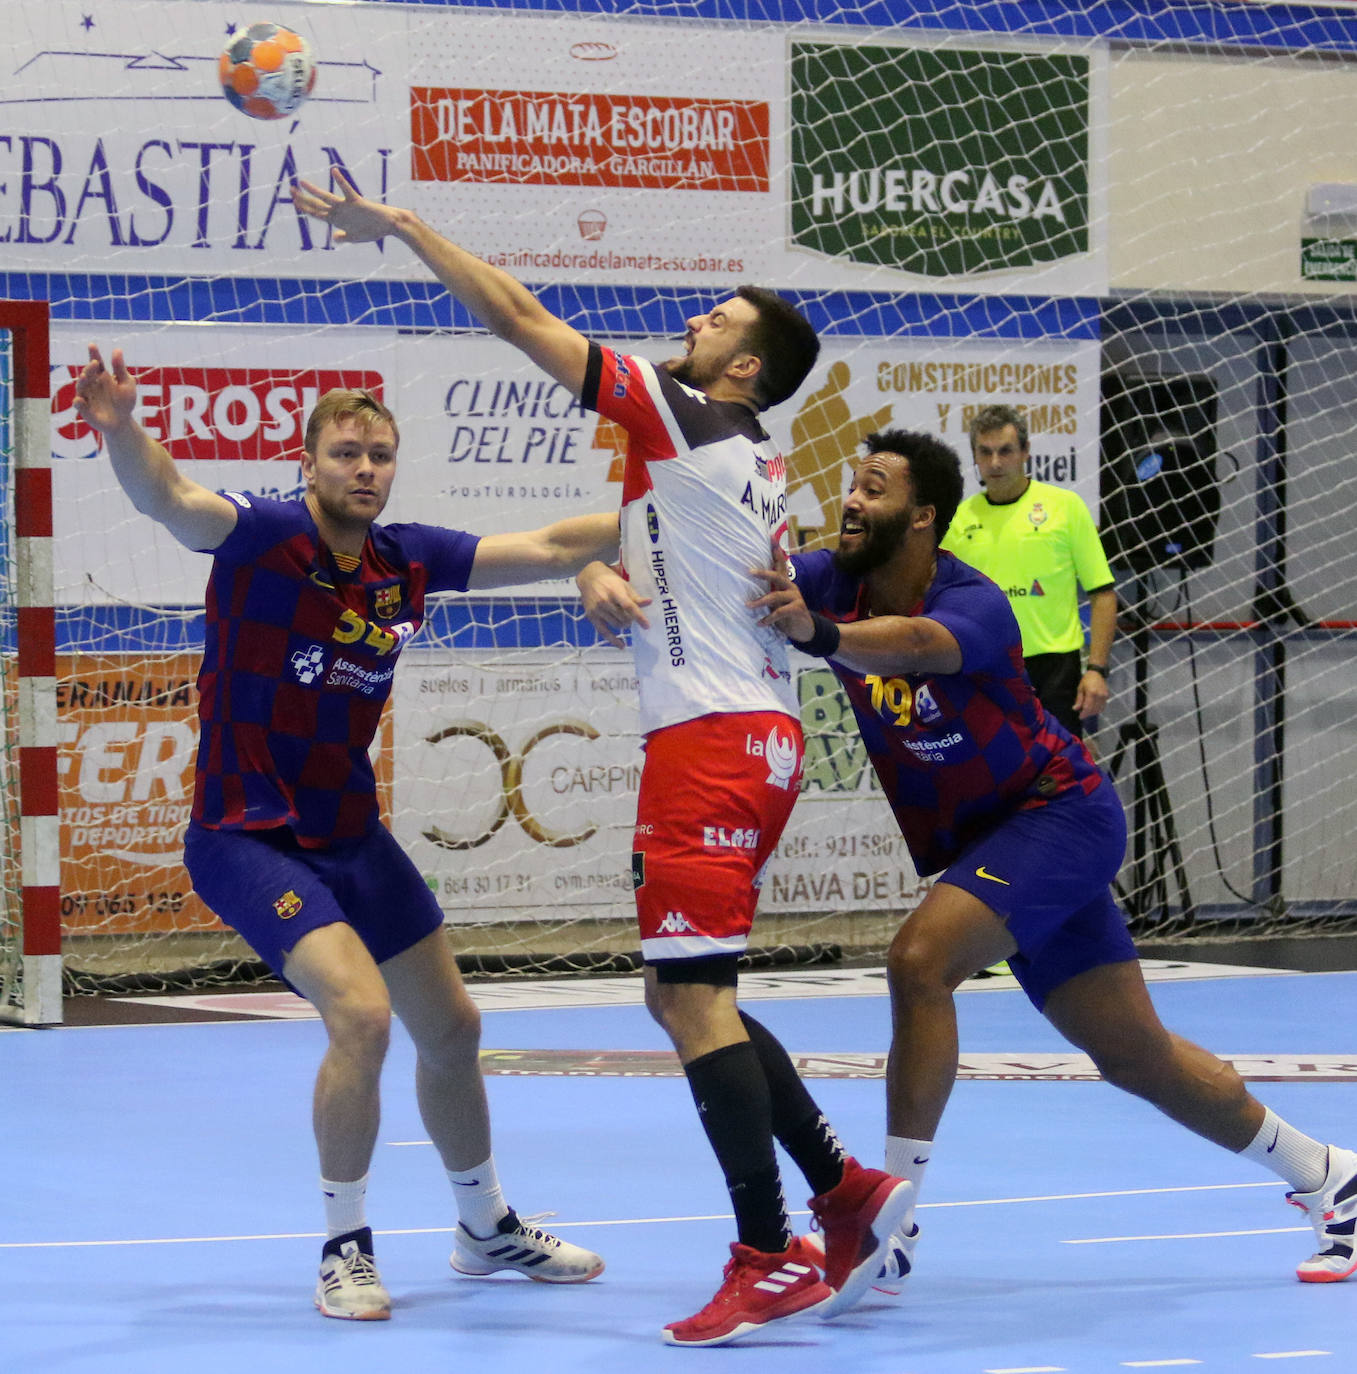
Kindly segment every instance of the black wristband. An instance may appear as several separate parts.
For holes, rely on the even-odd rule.
[[[1097,673],[1102,676],[1105,680],[1108,678],[1108,669],[1106,665],[1097,664],[1089,662],[1086,666],[1085,671],[1092,671]]]
[[[813,633],[810,639],[803,642],[795,640],[790,641],[796,648],[807,655],[825,658],[831,657],[838,649],[840,641],[840,629],[839,624],[816,612],[810,612],[814,627]]]

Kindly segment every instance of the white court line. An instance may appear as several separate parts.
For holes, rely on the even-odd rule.
[[[0,1250],[76,1248],[282,1240],[325,1238],[322,1232],[303,1232],[224,1236],[173,1237],[101,1240],[0,1242]],[[925,1203],[919,1204],[919,1210],[1136,1196],[1280,1186],[1269,1182],[1235,1184],[1197,1185],[1041,1196]],[[732,1213],[638,1218],[606,1219],[552,1223],[558,1230],[573,1227],[604,1227],[724,1221],[732,1219]],[[375,1235],[398,1235],[451,1234],[456,1227],[433,1227],[429,1228],[374,1229]],[[791,1217],[809,1216],[807,1208],[789,1211]],[[1273,1232],[1227,1232],[1220,1235],[1269,1234]],[[1068,1244],[1102,1243],[1098,1240],[1062,1242]],[[1157,1239],[1161,1237],[1128,1237],[1107,1239]],[[1309,1227],[1283,1228],[1304,1231]]]
[[[1198,1233],[1174,1233],[1143,1235],[1134,1235],[1062,1240],[1061,1244],[1072,1245],[1118,1243],[1142,1241],[1161,1241],[1249,1236],[1303,1232],[1311,1230],[1309,1226],[1302,1225],[1291,1227],[1217,1231]]]
[[[1202,1364],[1201,1360],[1193,1358],[1170,1358],[1166,1359],[1133,1361],[1121,1361],[1122,1367],[1139,1368],[1157,1368],[1196,1365]]]
[[[1271,1352],[1258,1352],[1254,1353],[1252,1357],[1262,1359],[1277,1359],[1322,1356],[1330,1356],[1334,1353],[1326,1350],[1299,1350],[1295,1351]]]
[[[325,1239],[325,1232],[263,1233],[262,1234],[74,1241],[0,1242],[0,1250],[79,1248],[95,1248],[125,1246],[167,1245],[288,1240]],[[664,1224],[733,1220],[733,1213],[706,1215],[604,1220],[578,1222],[552,1222],[556,1230],[585,1226],[600,1227]],[[374,1228],[374,1236],[453,1235],[456,1226],[419,1228]],[[789,1212],[789,1216],[809,1216],[809,1210]]]
[[[1181,1193],[1261,1188],[1277,1188],[1285,1185],[1280,1179],[1250,1182],[1209,1185],[1183,1185],[1177,1186],[1030,1196],[923,1203],[918,1204],[919,1210],[934,1208],[951,1208],[1049,1202]],[[430,1140],[384,1142],[389,1147],[406,1147],[433,1146]],[[1304,1226],[1292,1229],[1306,1230]]]
[[[1065,1367],[1057,1366],[1026,1366],[1024,1367],[1008,1367],[985,1369],[982,1374],[1066,1374]]]

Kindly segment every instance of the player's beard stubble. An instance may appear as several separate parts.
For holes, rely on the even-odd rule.
[[[851,576],[864,576],[887,563],[901,547],[914,517],[914,506],[907,506],[894,516],[862,520],[862,532],[855,548],[845,549],[842,544],[843,533],[841,529],[840,544],[833,555],[836,566]]]

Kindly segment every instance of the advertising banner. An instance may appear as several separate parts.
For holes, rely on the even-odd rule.
[[[398,474],[384,521],[418,520],[486,534],[538,527],[567,515],[618,509],[626,434],[588,410],[509,345],[480,336],[413,336],[343,329],[295,339],[287,331],[243,327],[210,332],[185,328],[129,331],[103,341],[106,353],[119,341],[140,384],[138,416],[193,479],[209,487],[283,499],[301,495],[298,461],[306,415],[316,396],[332,385],[367,387],[394,408],[401,432]],[[1097,343],[906,339],[826,342],[817,366],[795,399],[763,417],[788,460],[789,517],[795,549],[834,544],[845,490],[864,434],[889,427],[924,430],[958,448],[969,493],[977,489],[966,429],[977,407],[998,400],[1022,409],[1030,424],[1034,477],[1073,488],[1096,514],[1098,507],[1098,348]],[[94,435],[73,410],[74,382],[85,357],[89,328],[60,325],[53,330],[53,435],[57,600],[69,604],[130,602],[149,606],[199,603],[210,565],[132,509]],[[617,346],[658,361],[675,352],[672,339],[620,341]],[[572,581],[505,589],[502,595],[575,595]]]
[[[190,815],[197,744],[196,694],[197,656],[184,654],[155,658],[112,655],[59,656],[57,668],[58,756],[61,845],[61,908],[66,934],[218,929],[215,918],[192,892],[182,865],[182,837]]]
[[[395,685],[396,779],[393,827],[454,923],[488,918],[550,920],[554,907],[566,916],[628,917],[632,912],[631,843],[643,756],[637,731],[636,685],[629,654],[600,650],[564,658],[538,652],[474,662],[439,650],[406,650]],[[808,743],[805,787],[764,881],[760,910],[793,912],[837,909],[890,910],[915,905],[922,891],[857,735],[849,706],[828,669],[801,659],[797,679]]]
[[[200,655],[78,654],[58,655],[56,695],[61,846],[61,912],[66,934],[159,933],[220,929],[216,918],[193,892],[182,864],[183,835],[190,818],[198,737],[196,681]],[[392,805],[392,715],[385,713],[371,752],[384,816]]]
[[[112,10],[62,3],[30,7],[13,37],[0,104],[0,236],[9,270],[266,278],[423,279],[423,266],[398,244],[336,245],[326,226],[298,215],[289,196],[296,177],[328,184],[336,167],[365,194],[412,209],[480,256],[534,282],[729,286],[745,279],[810,290],[849,287],[1091,295],[1106,292],[1105,195],[1106,54],[1100,45],[902,37],[890,30],[857,30],[851,40],[775,24],[737,26],[391,5],[288,5],[274,18],[296,26],[316,53],[315,91],[295,113],[272,122],[249,118],[222,96],[217,55],[242,28],[238,8],[216,1],[146,0],[132,25],[115,22]]]
[[[283,500],[301,494],[299,460],[306,419],[317,397],[332,386],[368,388],[385,401],[391,394],[393,358],[390,335],[339,329],[299,337],[288,329],[117,326],[55,324],[51,333],[54,578],[58,605],[201,606],[211,560],[180,545],[164,529],[137,513],[117,482],[99,437],[74,411],[75,382],[94,342],[107,363],[118,346],[139,385],[136,417],[195,481],[206,487]]]
[[[1089,56],[793,42],[791,52],[791,238],[794,245],[849,262],[894,268],[934,279],[1035,267],[1090,252],[1089,197]]]

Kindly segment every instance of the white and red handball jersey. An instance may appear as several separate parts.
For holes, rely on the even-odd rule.
[[[770,565],[774,543],[786,550],[786,462],[751,410],[736,403],[715,401],[645,361],[592,343],[581,403],[621,425],[629,434],[621,512],[622,571],[639,594],[650,598],[647,629],[631,627],[639,687],[641,734],[707,714],[775,710],[799,717],[783,636],[759,624],[748,603],[768,590],[749,570]]]

